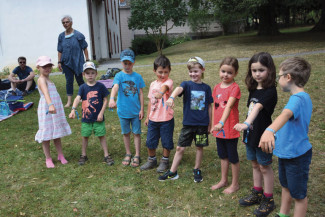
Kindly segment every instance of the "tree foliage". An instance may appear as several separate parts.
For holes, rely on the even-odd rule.
[[[167,32],[175,26],[182,26],[186,23],[187,8],[184,0],[131,0],[131,16],[128,21],[128,27],[133,30],[137,29],[139,30],[144,29],[147,35],[151,35],[155,40],[158,52],[162,55],[162,49],[164,45],[164,36],[166,39]]]

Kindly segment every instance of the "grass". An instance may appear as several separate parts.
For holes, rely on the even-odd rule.
[[[241,190],[232,195],[224,195],[221,190],[211,191],[210,187],[220,179],[220,162],[217,155],[214,137],[209,138],[210,145],[205,149],[202,167],[204,181],[199,184],[193,182],[192,169],[194,165],[195,150],[193,146],[187,149],[178,171],[180,176],[180,180],[168,182],[157,182],[158,175],[154,170],[142,172],[138,169],[122,166],[121,161],[125,152],[117,114],[106,110],[105,115],[109,149],[116,163],[111,168],[102,163],[103,155],[98,139],[92,136],[89,141],[88,153],[89,163],[82,167],[77,165],[81,151],[80,120],[68,120],[74,134],[62,138],[64,151],[69,164],[61,165],[55,160],[56,168],[47,170],[41,144],[35,143],[34,138],[38,129],[37,110],[39,94],[35,92],[24,99],[36,103],[33,108],[0,123],[0,152],[2,156],[0,163],[0,216],[245,216],[252,215],[254,207],[243,208],[238,205],[238,199],[248,193],[252,185],[252,168],[247,160],[244,146],[239,143],[238,150],[241,164],[240,177]],[[273,54],[286,54],[325,49],[324,34],[316,33],[297,32],[284,34],[280,36],[262,38],[249,34],[228,36],[188,42],[163,50],[173,63],[184,62],[191,56],[199,56],[206,60],[217,60],[229,55],[237,57],[250,57],[257,51],[267,51]],[[325,216],[324,197],[325,163],[324,130],[325,132],[324,111],[325,53],[305,56],[312,65],[312,74],[306,88],[313,101],[313,113],[309,134],[313,149],[313,157],[311,166],[308,192],[309,198],[308,216]],[[240,120],[243,121],[247,112],[246,103],[248,93],[243,82],[247,66],[247,61],[241,61],[239,74],[236,80],[242,90],[242,97],[239,104]],[[218,63],[207,63],[204,81],[212,87],[219,82],[217,74]],[[175,87],[188,78],[185,65],[173,65],[171,74]],[[182,99],[176,99],[174,141],[177,145],[182,119]],[[143,94],[147,97],[149,85],[155,78],[151,67],[139,67],[135,70],[142,75],[146,83]],[[278,180],[276,156],[274,158],[275,183],[274,194],[278,212],[280,204],[281,187]],[[65,90],[65,79],[63,75],[51,76],[64,102],[66,101]],[[278,88],[279,100],[273,117],[279,114],[289,98],[289,94],[281,92]],[[136,65],[152,64],[156,54],[138,57]],[[147,128],[143,125],[142,144],[141,150],[142,160],[146,160],[147,154],[145,144]],[[275,62],[277,66],[286,58],[276,58]],[[162,153],[160,145],[156,153],[159,160]],[[52,144],[52,157],[55,159],[56,151]],[[71,111],[66,108],[66,116]],[[171,158],[175,155],[173,149]],[[77,84],[74,91],[77,92]]]

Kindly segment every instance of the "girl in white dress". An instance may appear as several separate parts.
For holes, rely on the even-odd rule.
[[[40,72],[40,76],[38,80],[38,89],[40,94],[40,98],[38,108],[38,115],[39,129],[35,137],[35,140],[40,143],[42,143],[43,149],[46,159],[46,164],[47,168],[55,168],[50,153],[50,140],[53,140],[58,154],[58,160],[63,164],[69,163],[64,157],[62,150],[61,137],[63,137],[71,134],[71,130],[69,125],[67,122],[64,111],[62,102],[60,96],[55,87],[54,83],[50,81],[49,76],[51,72],[53,65],[50,58],[46,56],[42,56],[38,58],[36,65]]]

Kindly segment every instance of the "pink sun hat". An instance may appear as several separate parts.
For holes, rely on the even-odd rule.
[[[36,66],[41,66],[50,65],[48,64],[54,65],[51,60],[51,58],[47,56],[41,56],[37,59]]]

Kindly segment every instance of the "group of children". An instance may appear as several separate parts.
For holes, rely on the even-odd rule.
[[[294,216],[305,216],[307,209],[307,182],[312,153],[312,148],[308,138],[308,131],[312,110],[312,101],[303,88],[309,78],[311,69],[310,64],[302,58],[296,57],[288,59],[281,63],[279,75],[276,77],[276,69],[271,55],[265,52],[261,52],[254,55],[249,62],[245,82],[249,92],[247,103],[248,112],[244,123],[239,123],[238,103],[241,97],[240,88],[234,80],[238,73],[239,64],[237,58],[227,57],[221,62],[219,69],[220,83],[211,90],[210,86],[202,82],[205,70],[205,62],[199,57],[193,57],[188,60],[187,67],[190,80],[183,82],[173,90],[173,82],[169,77],[171,70],[171,64],[168,58],[162,55],[155,59],[153,69],[156,79],[150,85],[148,96],[148,106],[145,121],[148,130],[146,144],[148,151],[148,160],[140,167],[141,171],[156,168],[158,173],[164,173],[157,179],[161,181],[179,179],[177,169],[182,159],[186,147],[191,146],[193,139],[196,147],[195,165],[193,170],[194,182],[203,182],[201,167],[204,147],[209,145],[208,136],[210,132],[216,139],[218,156],[221,160],[221,180],[210,188],[213,190],[227,187],[223,192],[229,194],[239,190],[239,159],[237,149],[238,138],[243,130],[243,141],[246,145],[246,157],[252,162],[253,176],[253,185],[252,192],[238,201],[243,206],[259,205],[253,213],[257,216],[266,216],[275,209],[273,194],[274,173],[271,166],[273,153],[279,157],[279,177],[282,188],[282,198],[280,211],[277,216],[289,216],[291,201],[295,201]],[[123,70],[115,76],[111,93],[108,101],[109,93],[105,86],[95,80],[97,73],[95,65],[91,62],[85,62],[82,73],[87,82],[81,86],[73,104],[69,118],[76,118],[78,104],[82,99],[82,153],[78,164],[83,165],[88,159],[86,153],[89,136],[93,133],[99,137],[104,153],[104,161],[109,165],[115,164],[108,152],[105,135],[104,112],[108,105],[109,109],[117,108],[126,152],[121,164],[137,167],[141,164],[140,152],[141,138],[141,121],[144,117],[144,103],[143,90],[145,84],[141,75],[133,71],[135,56],[132,50],[123,50],[120,57]],[[39,128],[35,138],[39,142],[43,144],[47,167],[54,167],[50,154],[49,143],[53,138],[58,154],[58,159],[63,164],[68,163],[63,155],[60,138],[72,133],[66,120],[61,100],[49,76],[53,65],[50,58],[43,56],[36,61],[40,74],[38,85],[41,97],[38,108]],[[173,108],[176,96],[183,97],[183,124],[172,164],[169,168],[169,156],[173,148],[174,114]],[[292,94],[286,106],[273,123],[271,118],[277,102],[276,79],[282,90]],[[156,151],[160,138],[163,149],[163,155],[158,163]],[[130,149],[131,131],[134,137],[135,153],[133,157]],[[228,173],[229,163],[231,164],[232,176],[232,183],[228,186]]]

